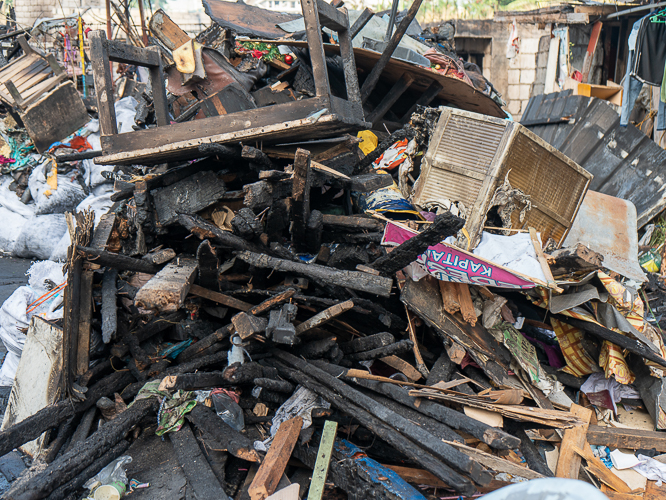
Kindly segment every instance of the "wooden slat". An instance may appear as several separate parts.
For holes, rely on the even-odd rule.
[[[303,421],[301,417],[295,417],[282,423],[276,433],[270,448],[251,484],[248,490],[251,500],[263,500],[274,492],[284,472],[300,434],[303,425]]]
[[[557,464],[556,477],[574,479],[578,478],[581,461],[580,457],[575,451],[576,447],[580,449],[585,445],[586,439],[586,435],[590,419],[593,411],[578,405],[573,404],[570,411],[574,415],[578,417],[585,422],[583,425],[568,429],[564,433]]]
[[[589,444],[586,442],[583,449],[576,447],[573,448],[576,453],[586,460],[588,465],[587,470],[597,477],[602,482],[620,493],[631,493],[632,491],[630,487],[620,478],[609,469],[605,465],[599,458],[595,456],[591,449]]]
[[[246,311],[253,307],[253,305],[221,293],[209,290],[196,284],[192,284],[189,289],[189,293],[218,303],[223,305],[229,307],[243,311]]]
[[[307,500],[321,500],[324,492],[330,462],[332,455],[333,447],[337,431],[338,423],[333,421],[326,421],[324,426],[317,456],[309,490]]]
[[[26,94],[24,94],[23,106],[27,107],[38,99],[61,83],[63,80],[67,79],[67,75],[68,74],[65,73],[52,77],[29,90]]]
[[[148,309],[153,309],[162,312],[173,312],[181,308],[195,276],[197,269],[197,260],[190,258],[179,257],[170,263],[153,277],[136,293],[135,302],[138,306]]]
[[[587,431],[587,440],[589,444],[594,445],[608,446],[612,449],[619,448],[633,449],[634,450],[655,448],[658,453],[666,453],[666,433],[636,429],[604,427],[595,425],[590,425]]]

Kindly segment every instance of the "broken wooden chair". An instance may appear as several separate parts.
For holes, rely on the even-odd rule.
[[[19,36],[18,41],[25,54],[0,69],[0,99],[17,113],[33,141],[38,152],[43,153],[55,142],[66,137],[87,123],[89,119],[86,109],[72,81],[66,81],[67,73],[57,62],[52,54],[44,56],[31,47],[24,36]]]
[[[103,155],[95,161],[101,164],[154,164],[168,160],[189,159],[201,156],[199,145],[211,143],[226,143],[258,139],[266,141],[296,137],[300,139],[321,137],[354,129],[368,128],[363,113],[346,8],[337,9],[322,0],[301,0],[316,91],[316,97],[255,109],[247,109],[189,122],[169,124],[167,101],[163,80],[160,56],[157,47],[142,49],[107,40],[102,30],[91,33],[91,50],[100,117]],[[113,104],[109,60],[148,67],[151,72],[157,127],[118,135]],[[347,99],[335,97],[331,93],[321,33],[322,25],[338,33],[346,83]]]

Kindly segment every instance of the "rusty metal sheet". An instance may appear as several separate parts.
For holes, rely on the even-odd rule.
[[[564,243],[565,247],[574,246],[579,242],[594,251],[604,255],[603,266],[624,276],[639,282],[645,282],[647,279],[638,262],[637,217],[635,206],[631,202],[601,193],[588,190],[574,223]]]
[[[618,113],[604,100],[572,95],[570,91],[532,97],[521,121],[531,130],[591,173],[594,177],[590,185],[590,189],[633,202],[637,213],[637,226],[641,228],[666,207],[666,151],[660,147],[634,126],[620,127]]]
[[[276,26],[278,24],[295,20],[303,16],[296,14],[289,14],[271,11],[240,2],[230,2],[222,0],[203,0],[204,11],[209,17],[223,28],[233,30],[237,35],[242,35],[273,39],[285,37],[288,33]]]

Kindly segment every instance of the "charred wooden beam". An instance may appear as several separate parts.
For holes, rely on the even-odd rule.
[[[110,252],[93,248],[77,246],[77,251],[88,261],[99,265],[103,267],[111,267],[120,270],[125,270],[150,274],[154,274],[158,272],[159,268],[141,259],[132,258],[125,255]]]
[[[439,243],[449,236],[454,236],[463,226],[465,221],[449,212],[447,212],[436,217],[434,222],[421,232],[393,249],[390,253],[378,259],[371,264],[372,267],[386,274],[391,275],[409,264],[430,247]]]
[[[225,498],[226,494],[203,454],[188,423],[184,423],[180,430],[168,434],[178,461],[187,478],[188,483],[192,488],[195,498]]]
[[[92,477],[114,460],[123,454],[129,447],[129,442],[123,439],[114,446],[76,476],[68,482],[54,490],[45,500],[65,500],[73,497],[69,496],[78,490]]]
[[[358,352],[345,355],[346,359],[353,361],[364,361],[378,359],[393,355],[402,354],[411,351],[414,345],[411,340],[402,340],[387,346],[374,349],[368,351]]]
[[[233,324],[230,324],[225,327],[220,328],[210,335],[190,346],[179,355],[177,359],[180,362],[190,359],[216,343],[228,337],[233,331]],[[252,315],[261,315],[276,307],[280,306],[296,294],[296,290],[291,288],[268,299],[260,304],[249,309],[245,312]]]
[[[200,239],[210,239],[221,247],[228,248],[235,250],[244,250],[256,252],[263,252],[267,250],[255,244],[248,242],[242,238],[230,232],[221,230],[214,225],[197,216],[181,214],[178,219],[180,224]]]
[[[150,399],[138,401],[112,421],[108,422],[86,440],[80,448],[71,450],[63,455],[43,470],[32,476],[25,476],[14,483],[7,496],[15,500],[32,500],[46,497],[57,488],[74,478],[91,463],[102,456],[124,438],[127,433],[145,416],[156,406],[156,400]]]
[[[295,388],[294,385],[287,381],[282,380],[278,380],[267,378],[257,378],[253,380],[256,386],[264,388],[270,391],[280,392],[292,394]]]
[[[303,149],[297,149],[294,160],[294,173],[292,185],[292,197],[293,201],[292,212],[292,242],[299,246],[304,245],[306,238],[306,226],[310,216],[310,193],[312,181],[312,174],[310,162],[310,152]]]
[[[364,408],[351,402],[342,396],[336,391],[330,389],[299,369],[292,369],[281,363],[277,363],[278,369],[282,375],[308,388],[321,396],[342,412],[352,416],[359,422],[389,444],[397,449],[450,486],[458,493],[470,496],[476,489],[470,481],[457,473],[432,454],[416,444],[388,425],[384,413],[384,418],[378,418]]]
[[[346,354],[358,353],[388,346],[396,342],[393,335],[388,332],[383,332],[363,337],[358,338],[349,342],[343,343],[339,345],[341,350]]]
[[[174,312],[181,308],[197,272],[197,262],[194,258],[178,257],[161,270],[146,283],[137,293],[135,299],[136,305],[146,309],[156,310],[160,312]]]
[[[0,432],[0,456],[4,456],[12,450],[40,436],[44,431],[56,427],[73,415],[83,412],[94,406],[99,398],[118,392],[135,379],[127,372],[114,372],[91,387],[86,394],[86,400],[75,404],[68,398],[41,410],[20,422]]]
[[[520,439],[520,450],[524,457],[529,468],[547,477],[554,477],[553,473],[535,445],[525,432],[525,425],[519,422],[511,421],[507,419],[505,425],[509,432]]]
[[[374,66],[370,74],[365,80],[361,88],[361,98],[363,103],[365,103],[377,84],[382,73],[409,26],[415,17],[420,7],[423,0],[414,0],[406,15],[397,27],[380,58]]]
[[[273,163],[270,159],[264,152],[259,149],[247,145],[243,146],[241,154],[242,158],[249,161],[253,163],[263,170],[270,169],[274,169],[275,167]]]
[[[266,255],[244,251],[238,253],[237,257],[251,265],[261,268],[269,268],[279,272],[287,272],[321,281],[327,284],[345,287],[355,290],[388,297],[394,282],[390,279],[353,271],[344,271],[313,264],[307,264],[274,258]]]
[[[503,431],[473,419],[462,413],[441,404],[426,400],[421,400],[409,395],[408,391],[396,385],[370,380],[351,378],[355,384],[385,395],[402,404],[449,426],[454,429],[464,431],[496,449],[515,449],[520,443],[519,439]],[[317,363],[316,365],[335,377],[346,372],[344,368]]]
[[[232,428],[222,420],[213,410],[208,408],[203,405],[197,404],[190,413],[186,414],[187,419],[200,430],[214,439],[227,451],[238,458],[252,462],[257,462],[261,459],[258,454],[254,449],[252,440]]]
[[[385,224],[381,221],[369,217],[355,216],[346,216],[323,214],[323,222],[324,226],[333,229],[344,231],[357,231],[355,232],[367,231],[380,232],[384,230]]]
[[[433,436],[413,423],[385,407],[314,365],[285,352],[276,350],[273,355],[283,362],[298,369],[322,384],[342,395],[347,400],[369,412],[379,418],[385,419],[388,425],[415,442],[419,443],[426,450],[460,473],[468,475],[476,482],[486,484],[491,480],[490,475],[482,470],[479,464],[473,461],[469,457],[449,446],[437,441]]]

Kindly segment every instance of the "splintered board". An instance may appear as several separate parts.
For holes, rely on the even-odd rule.
[[[2,424],[2,431],[22,421],[48,406],[55,403],[58,397],[62,368],[62,329],[57,327],[38,317],[32,317],[26,340],[16,374]],[[47,433],[45,433],[36,439],[27,443],[20,447],[21,451],[35,458],[41,450]]]

